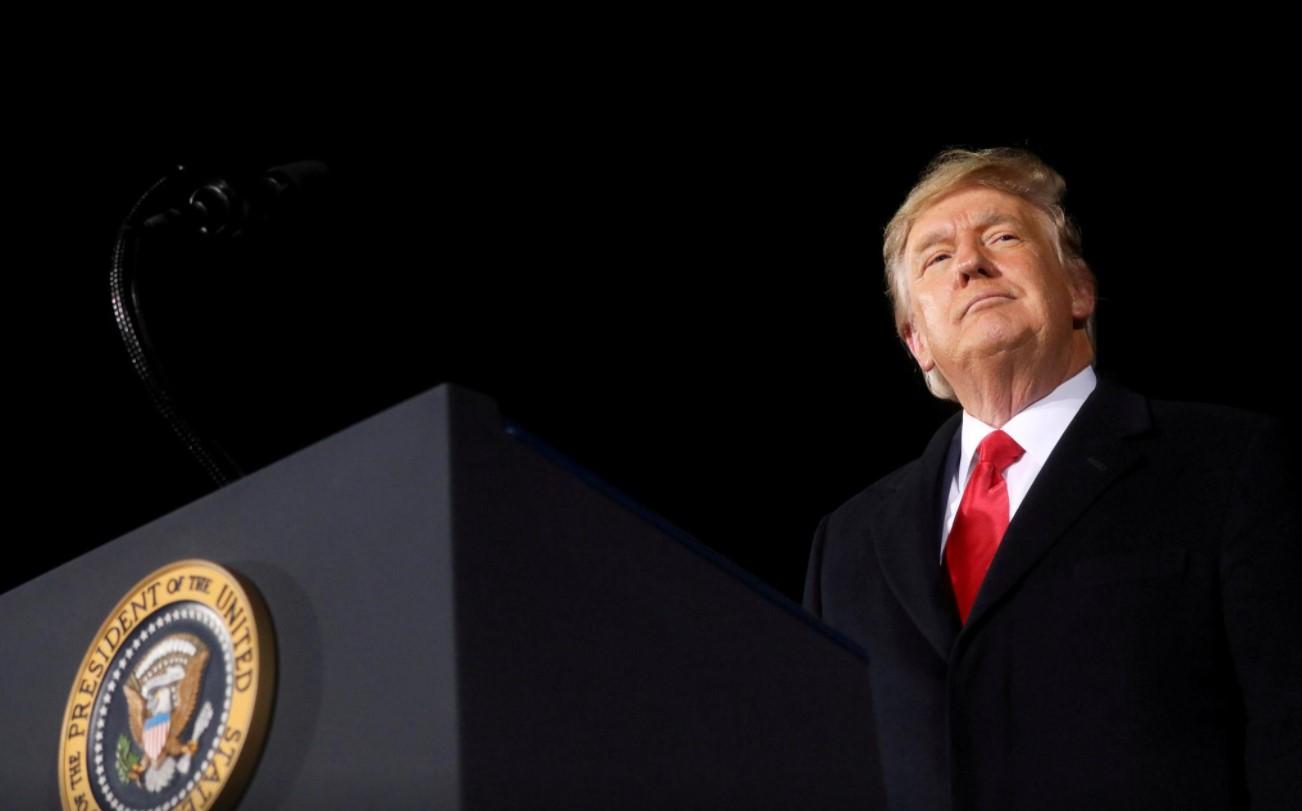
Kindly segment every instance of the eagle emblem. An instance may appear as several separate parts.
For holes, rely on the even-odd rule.
[[[205,702],[186,741],[182,737],[196,711],[205,670],[210,655],[207,644],[191,633],[177,633],[160,640],[141,658],[123,685],[128,707],[128,723],[134,746],[122,735],[117,746],[117,772],[124,782],[134,782],[152,792],[161,791],[169,785],[177,772],[184,774],[189,771],[191,758],[198,748],[198,740],[211,720],[213,713],[212,703]]]

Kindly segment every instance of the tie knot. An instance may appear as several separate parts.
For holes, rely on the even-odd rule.
[[[1024,449],[1006,433],[1001,430],[995,430],[986,436],[978,446],[978,454],[981,462],[990,463],[996,470],[1001,472],[1020,459],[1024,453]]]

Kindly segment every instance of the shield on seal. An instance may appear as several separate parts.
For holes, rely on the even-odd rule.
[[[142,745],[151,762],[156,760],[167,740],[167,736],[170,726],[170,711],[154,715],[145,721]]]

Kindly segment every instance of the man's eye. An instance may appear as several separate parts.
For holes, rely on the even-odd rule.
[[[935,255],[926,261],[924,268],[935,264],[939,261],[949,258],[948,254],[941,253]]]
[[[1017,240],[1018,238],[1015,234],[1009,233],[999,234],[995,239],[996,241],[1013,240]]]

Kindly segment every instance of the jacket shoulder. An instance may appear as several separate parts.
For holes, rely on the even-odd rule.
[[[855,494],[829,513],[826,520],[842,522],[858,517],[865,517],[872,514],[891,498],[911,476],[921,461],[916,459],[901,466]]]
[[[1154,421],[1161,426],[1194,430],[1240,430],[1250,433],[1282,426],[1283,422],[1277,417],[1229,406],[1218,404],[1151,399],[1150,403]]]
[[[884,505],[895,502],[897,494],[915,497],[920,493],[932,491],[944,472],[957,460],[951,455],[957,452],[954,442],[961,425],[962,411],[956,411],[936,429],[920,455],[885,475],[844,502],[823,518],[824,525],[858,525],[879,511]]]
[[[915,460],[904,465],[865,488],[822,517],[815,532],[808,561],[803,599],[804,607],[816,616],[825,619],[825,576],[846,577],[848,572],[860,570],[853,562],[869,555],[868,530],[877,515],[891,502],[915,469],[921,464],[921,460]],[[830,590],[834,593],[838,590],[833,586]]]
[[[1206,461],[1233,464],[1237,461],[1246,461],[1245,456],[1283,455],[1294,440],[1288,425],[1278,417],[1223,405],[1193,402],[1150,400],[1154,440],[1182,448],[1189,455]]]

